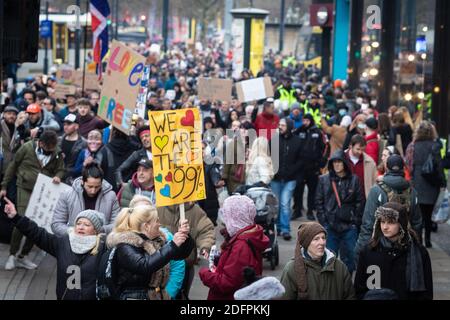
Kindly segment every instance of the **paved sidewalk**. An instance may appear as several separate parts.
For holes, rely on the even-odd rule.
[[[44,253],[35,247],[29,257],[36,263],[40,263],[38,269],[32,270],[17,269],[13,271],[5,271],[4,266],[8,257],[9,251],[9,246],[4,244],[0,244],[0,300],[56,300],[55,290],[56,286],[56,260],[52,257]],[[431,258],[433,271],[434,293],[435,300],[450,300],[450,256],[433,240],[433,248],[429,250]],[[279,242],[280,248],[280,266],[272,272],[266,260],[264,263],[264,275],[270,275],[280,278],[284,264],[293,256],[295,244],[294,240],[287,242],[280,238]],[[198,276],[198,269],[202,266],[207,266],[206,260],[201,260],[199,266],[196,266],[196,273],[190,295],[191,299],[196,300],[205,300],[208,294],[208,290],[201,282]],[[445,231],[449,230],[443,228],[441,237],[449,238],[450,234]],[[297,229],[299,221],[292,221],[292,231]],[[218,235],[218,240],[220,243],[221,239]]]

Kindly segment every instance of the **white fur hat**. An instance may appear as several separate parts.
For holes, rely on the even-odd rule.
[[[268,300],[280,298],[284,295],[285,291],[284,287],[279,280],[274,277],[265,277],[248,286],[243,288],[239,290],[234,293],[234,300]]]

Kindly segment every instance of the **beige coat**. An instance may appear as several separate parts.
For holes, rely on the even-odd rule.
[[[187,264],[192,266],[195,262],[197,258],[197,248],[201,250],[205,249],[209,252],[211,248],[215,243],[215,229],[213,224],[204,211],[196,204],[190,203],[185,203],[185,216],[189,223],[190,229],[190,235],[196,244],[196,248],[194,248],[189,256],[186,260]],[[170,232],[174,234],[178,231],[180,215],[179,210],[179,205],[164,207],[158,207],[157,210],[161,226],[166,227]]]
[[[377,182],[377,168],[375,163],[373,159],[365,153],[364,154],[364,185],[366,200],[373,185],[374,186]]]
[[[330,143],[330,157],[338,150],[342,149],[346,138],[347,132],[347,128],[336,125],[329,126],[326,121],[326,120],[322,118],[321,123],[323,131],[330,136],[329,145]]]

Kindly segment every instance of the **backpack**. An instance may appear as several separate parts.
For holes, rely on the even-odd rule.
[[[386,193],[388,200],[388,202],[395,202],[405,206],[407,210],[408,214],[409,214],[411,206],[411,186],[406,189],[400,192],[395,191],[395,190],[386,184],[386,183],[382,181],[378,183],[378,184],[382,190]]]
[[[96,291],[96,295],[98,300],[117,300],[119,297],[119,288],[117,282],[117,268],[115,258],[116,247],[106,250],[101,257],[100,260],[97,278]]]

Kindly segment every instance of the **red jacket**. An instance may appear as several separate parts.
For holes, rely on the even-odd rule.
[[[233,294],[243,286],[244,282],[243,271],[245,267],[252,267],[255,271],[256,275],[261,275],[263,267],[262,254],[269,244],[269,238],[264,235],[263,228],[259,225],[253,225],[239,231],[236,235],[222,245],[222,252],[215,272],[211,272],[208,268],[202,268],[199,272],[200,278],[204,285],[210,288],[208,296],[208,300],[234,300]],[[251,241],[255,252],[254,254],[247,241]]]
[[[269,114],[262,112],[264,113],[259,114],[256,119],[254,125],[257,132],[258,137],[262,135],[262,131],[260,134],[260,130],[264,130],[263,129],[267,130],[266,133],[266,137],[270,142],[272,135],[271,129],[278,129],[280,119],[279,118],[276,114],[269,115]]]
[[[375,162],[377,166],[379,163],[379,147],[378,136],[377,132],[375,132],[369,136],[365,136],[365,141],[366,139],[367,145],[365,151],[367,155],[369,155]]]

